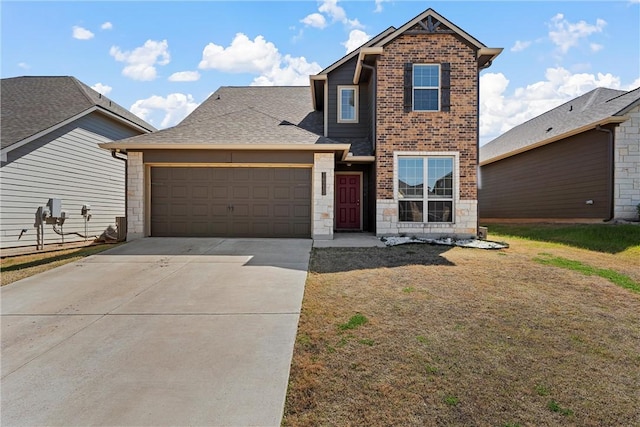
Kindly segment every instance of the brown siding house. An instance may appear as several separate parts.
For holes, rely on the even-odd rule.
[[[509,131],[480,149],[481,161],[479,200],[481,222],[506,221],[536,222],[540,221],[589,222],[617,219],[635,219],[635,207],[640,201],[640,156],[638,122],[638,104],[640,100],[640,89],[627,92],[602,88],[598,88],[527,122]]]

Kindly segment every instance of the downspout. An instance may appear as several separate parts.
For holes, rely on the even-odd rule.
[[[116,159],[123,161],[125,165],[125,223],[129,224],[128,223],[128,158],[118,157],[117,154],[120,151],[116,149],[112,149],[111,152],[113,158]]]
[[[608,143],[608,158],[609,172],[608,176],[609,200],[609,217],[603,221],[607,222],[613,219],[614,215],[614,204],[615,200],[614,193],[614,178],[613,155],[614,145],[613,141],[614,137],[613,133],[610,129],[604,128],[600,125],[596,125],[596,131],[604,132],[609,134]]]
[[[477,194],[476,199],[476,236],[479,236],[480,232],[480,205],[479,201],[480,197],[479,195],[480,189],[480,168],[479,161],[480,151],[479,136],[480,92],[480,84],[479,80],[480,76],[480,71],[486,68],[491,65],[491,61],[489,61],[489,65],[480,68],[476,75],[476,98],[477,112],[475,116],[476,118],[476,190]]]

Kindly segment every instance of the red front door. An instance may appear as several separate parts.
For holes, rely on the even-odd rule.
[[[336,229],[342,229],[361,230],[361,209],[360,205],[361,183],[360,175],[348,174],[336,174]]]

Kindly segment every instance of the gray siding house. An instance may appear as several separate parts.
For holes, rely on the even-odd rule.
[[[67,217],[61,227],[56,227],[64,236],[55,232],[51,223],[44,226],[44,244],[79,241],[98,236],[110,225],[115,225],[117,217],[125,217],[125,162],[98,147],[98,143],[104,143],[151,132],[156,130],[150,125],[73,77],[16,77],[1,80],[1,156],[0,179],[0,243],[2,249],[36,245],[35,219],[38,208],[47,205],[49,199],[59,199]],[[86,222],[82,212],[83,206],[88,206],[91,217]]]
[[[640,203],[640,88],[628,92],[604,88],[597,88],[514,128],[480,148],[480,173],[479,206],[480,219],[484,222],[506,221],[535,222],[600,222],[614,219],[637,220],[636,206]]]

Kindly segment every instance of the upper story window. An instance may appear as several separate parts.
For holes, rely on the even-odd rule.
[[[440,66],[429,64],[413,64],[413,111],[439,111],[440,87]]]
[[[414,63],[405,63],[404,70],[404,112],[410,112],[414,111],[421,112],[449,112],[451,105],[451,63],[430,64]]]
[[[358,123],[358,86],[338,86],[338,123]]]

